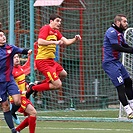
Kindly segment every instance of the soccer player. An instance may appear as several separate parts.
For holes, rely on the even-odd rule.
[[[128,45],[125,40],[123,35],[125,34],[123,32],[127,29],[128,25],[127,19],[125,15],[121,14],[117,14],[114,19],[114,23],[112,23],[111,27],[107,29],[107,30],[104,37],[103,48],[103,55],[102,66],[104,70],[107,74],[116,88],[117,89],[119,101],[121,102],[129,119],[133,119],[133,96],[132,81],[127,71],[120,61],[121,53],[122,52],[129,53],[133,54],[133,48]]]
[[[25,95],[26,93],[26,86],[29,84],[26,84],[25,77],[27,73],[28,75],[27,70],[27,66],[29,66],[28,63],[30,63],[29,57],[28,56],[28,60],[22,67],[20,64],[20,59],[18,54],[15,54],[13,59],[14,65],[13,71],[12,73],[17,84],[19,88],[21,96],[21,106],[18,111],[21,113],[24,113],[25,116],[29,115],[28,116],[24,121],[23,120],[21,124],[15,129],[19,132],[26,127],[29,126],[29,133],[35,133],[36,121],[36,115],[37,113],[35,109],[29,99],[27,99]],[[10,101],[13,105],[13,101],[10,97]]]
[[[12,118],[12,114],[15,114],[13,113],[17,111],[20,106],[21,101],[20,97],[20,93],[18,87],[15,82],[12,74],[13,66],[13,57],[16,53],[25,54],[31,54],[32,52],[32,50],[19,48],[14,45],[10,45],[6,43],[6,37],[3,31],[4,30],[0,30],[0,88],[0,101],[4,115],[5,120],[8,126],[11,130],[12,133],[16,133],[17,131],[15,130]],[[10,107],[8,101],[8,94],[11,95],[14,101],[14,103],[11,111],[10,112]]]
[[[61,25],[61,20],[62,20],[60,16],[55,14],[52,14],[50,17],[48,25],[44,25],[40,30],[38,38],[38,52],[36,58],[36,66],[39,71],[45,76],[46,80],[40,84],[36,85],[32,84],[30,85],[28,90],[27,91],[26,96],[28,99],[30,95],[35,91],[42,91],[59,89],[62,87],[62,83],[61,79],[65,78],[67,76],[67,72],[64,70],[62,66],[55,61],[54,62],[56,47],[56,45],[70,45],[76,42],[77,41],[81,40],[81,39],[80,35],[75,35],[75,37],[71,39],[68,39],[63,36],[59,31],[59,29]]]

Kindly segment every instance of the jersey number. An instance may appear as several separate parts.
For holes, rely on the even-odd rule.
[[[118,77],[117,78],[119,83],[122,83],[123,82],[123,78],[120,76]]]

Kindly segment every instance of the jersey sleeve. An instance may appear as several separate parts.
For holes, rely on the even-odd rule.
[[[30,57],[28,55],[28,58],[26,62],[22,67],[22,69],[23,69],[25,74],[28,75],[30,72]]]
[[[56,31],[58,35],[57,38],[59,40],[64,36],[58,31]]]
[[[118,36],[115,30],[111,30],[110,32],[110,29],[107,33],[107,36],[110,42],[110,44],[119,44],[118,40]]]
[[[123,38],[124,44],[128,45],[127,41],[124,39]]]
[[[13,49],[13,54],[22,53],[23,49],[24,48],[20,48],[14,45],[12,45]]]
[[[45,26],[43,26],[40,30],[38,37],[39,38],[46,40],[47,36],[48,36],[49,28],[47,25]]]

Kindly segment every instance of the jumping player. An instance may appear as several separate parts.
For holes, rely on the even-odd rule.
[[[129,53],[133,54],[133,48],[128,45],[125,40],[123,35],[124,35],[123,31],[124,31],[127,29],[128,25],[127,19],[125,15],[121,14],[115,15],[114,22],[108,30],[107,28],[107,30],[104,37],[103,48],[103,58],[102,65],[104,70],[107,74],[116,88],[118,93],[118,97],[120,101],[124,107],[126,114],[127,112],[127,116],[129,119],[133,119],[133,96],[132,81],[127,71],[119,60],[121,56],[121,52]]]
[[[17,111],[20,106],[21,102],[19,89],[14,80],[14,78],[12,74],[13,66],[13,57],[16,53],[25,54],[29,54],[29,56],[32,52],[32,50],[19,48],[14,45],[10,45],[6,43],[6,37],[3,31],[1,29],[0,31],[0,88],[1,86],[0,93],[0,102],[2,106],[3,111],[5,120],[8,126],[11,130],[12,133],[16,133],[17,131],[15,130],[12,118],[12,114]],[[8,101],[8,94],[11,95],[14,101],[14,103],[12,107],[12,109],[10,112],[10,107]]]
[[[77,41],[81,40],[81,39],[80,35],[75,35],[75,37],[71,39],[68,39],[64,37],[63,36],[59,31],[59,29],[61,25],[61,17],[58,15],[54,14],[50,16],[49,24],[48,25],[44,25],[40,30],[40,32],[38,38],[38,52],[36,58],[36,66],[39,71],[46,77],[46,80],[40,84],[37,85],[31,84],[26,94],[27,99],[34,91],[42,91],[59,89],[62,87],[62,83],[61,79],[65,78],[67,76],[67,72],[64,70],[62,66],[55,61],[54,62],[55,55],[56,45],[70,45],[76,42]]]

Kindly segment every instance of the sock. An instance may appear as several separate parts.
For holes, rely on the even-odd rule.
[[[35,133],[36,121],[36,117],[34,116],[30,116],[28,117],[29,127],[29,133]]]
[[[17,126],[16,130],[20,132],[22,130],[29,125],[28,121],[28,117],[22,121],[19,126]]]
[[[49,83],[42,83],[37,85],[36,85],[31,88],[35,91],[45,91],[50,90],[49,85]]]
[[[133,112],[130,106],[129,105],[125,105],[127,106],[124,106],[124,109],[125,111],[128,115],[132,113]]]
[[[115,87],[117,88],[118,96],[119,99],[123,106],[129,105],[128,104],[128,103],[126,95],[126,91],[124,90],[126,90],[124,85],[122,83],[122,85]]]
[[[39,81],[42,83],[46,83],[47,82],[46,78],[45,80]]]
[[[128,100],[130,106],[133,110],[133,98],[132,100]]]
[[[13,123],[11,111],[7,111],[9,112],[4,112],[4,117],[7,124],[10,129],[14,129],[14,123]]]
[[[15,103],[12,103],[12,107],[11,111],[12,115],[16,118],[14,119],[17,119],[16,116],[15,112],[20,108],[20,104],[19,106],[14,104]]]
[[[126,89],[125,89],[127,97],[129,100],[133,99],[133,95],[132,82],[131,78],[127,77],[129,78],[124,79],[124,84]]]

